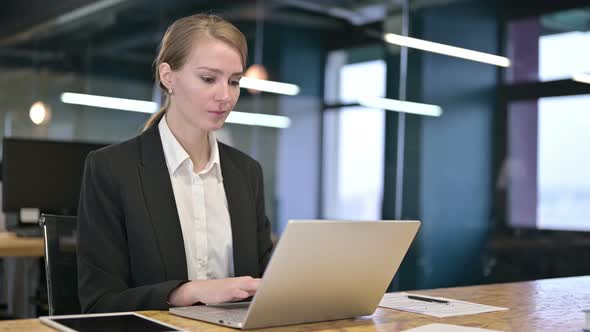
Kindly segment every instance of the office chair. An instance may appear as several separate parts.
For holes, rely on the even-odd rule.
[[[77,266],[76,259],[76,240],[77,220],[75,216],[63,216],[46,214],[42,214],[39,221],[39,225],[43,228],[45,243],[45,259],[49,313],[51,315],[79,314],[81,310],[78,298]]]

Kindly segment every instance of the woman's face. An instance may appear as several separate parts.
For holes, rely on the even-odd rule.
[[[200,38],[194,44],[183,67],[176,71],[170,71],[168,88],[173,90],[170,112],[174,112],[177,119],[194,128],[208,132],[221,128],[225,120],[236,104],[240,93],[239,81],[243,73],[242,59],[238,51],[224,42],[210,37]]]

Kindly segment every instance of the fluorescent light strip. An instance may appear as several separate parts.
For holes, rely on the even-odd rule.
[[[368,98],[360,98],[358,101],[359,104],[367,107],[407,113],[429,116],[438,116],[442,115],[442,108],[438,106],[434,105],[427,104],[402,101],[391,99],[382,98],[374,97]]]
[[[494,65],[504,67],[508,67],[512,64],[508,58],[487,53],[475,51],[443,44],[432,42],[391,33],[384,34],[384,41],[393,44],[418,49],[435,53],[447,55]]]
[[[158,105],[153,102],[121,98],[108,97],[95,95],[82,94],[65,92],[61,96],[60,98],[63,103],[81,105],[104,108],[114,109],[137,112],[149,113],[153,113],[157,111]]]
[[[155,113],[159,106],[153,102],[121,98],[108,97],[102,96],[83,94],[64,92],[60,98],[63,103],[80,105],[129,111],[148,113]],[[226,120],[227,123],[242,124],[246,125],[272,127],[277,128],[289,128],[291,120],[287,117],[257,113],[248,113],[232,111]]]
[[[590,74],[584,73],[577,73],[579,74],[574,74],[572,77],[573,80],[578,82],[583,83],[590,84]]]
[[[257,113],[249,113],[232,111],[226,120],[226,123],[230,123],[248,125],[269,127],[278,128],[286,128],[290,126],[291,121],[288,117],[282,116],[272,115]]]
[[[297,85],[272,81],[265,80],[261,80],[247,77],[242,77],[240,81],[240,88],[252,89],[261,91],[274,93],[288,95],[296,95],[300,92],[300,88]]]

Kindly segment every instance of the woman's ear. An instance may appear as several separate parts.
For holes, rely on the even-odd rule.
[[[160,82],[169,90],[173,89],[173,85],[172,80],[173,73],[171,68],[169,64],[165,62],[162,62],[159,66],[159,74]]]

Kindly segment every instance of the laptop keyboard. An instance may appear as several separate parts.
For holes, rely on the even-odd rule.
[[[248,308],[228,308],[226,307],[221,310],[212,308],[213,309],[210,314],[208,312],[208,316],[216,320],[225,320],[233,322],[242,322],[245,320],[247,312],[248,312]]]
[[[226,321],[238,323],[244,321],[246,317],[248,311],[249,303],[242,304],[218,305],[213,305],[199,306],[198,311],[200,316],[204,316],[215,321],[219,321],[222,322]],[[190,311],[189,306],[185,310]]]

